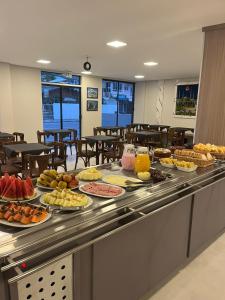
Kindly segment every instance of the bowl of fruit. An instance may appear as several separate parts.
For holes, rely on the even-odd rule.
[[[177,161],[177,159],[171,158],[161,158],[160,161],[160,163],[163,167],[172,168],[172,169],[176,167],[176,165],[175,165]]]
[[[198,166],[192,162],[182,161],[177,160],[177,162],[175,164],[178,170],[180,170],[186,172],[192,172],[196,170]]]
[[[45,170],[40,176],[37,180],[37,185],[40,189],[41,188],[48,190],[53,190],[57,188],[62,189],[66,189],[66,188],[70,189],[74,189],[78,188],[79,184],[79,182],[74,173],[59,173],[55,170]]]

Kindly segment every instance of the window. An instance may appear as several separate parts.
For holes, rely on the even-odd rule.
[[[117,81],[103,80],[103,84],[102,109],[102,126],[126,126],[132,123],[133,118],[134,96],[134,83],[121,82]]]
[[[48,72],[41,72],[45,74],[45,78],[50,78],[50,84],[42,82],[42,102],[43,122],[43,126],[44,130],[57,129],[76,129],[78,133],[78,136],[80,136],[81,124],[81,88],[73,86],[73,84],[70,86],[61,84],[51,83],[52,77],[48,77]]]
[[[81,83],[81,77],[77,75],[68,76],[64,74],[60,73],[50,72],[42,71],[41,74],[41,79],[42,83],[46,83],[63,84],[80,85]]]
[[[175,115],[182,116],[187,116],[191,117],[196,116],[197,101],[198,95],[198,83],[181,83],[183,84],[178,84],[176,87],[176,98]]]

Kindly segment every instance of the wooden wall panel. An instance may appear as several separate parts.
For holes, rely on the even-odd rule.
[[[205,29],[205,38],[203,59],[201,76],[198,108],[195,137],[195,143],[197,142],[221,144],[225,145],[225,25],[219,25],[218,27],[214,26]]]

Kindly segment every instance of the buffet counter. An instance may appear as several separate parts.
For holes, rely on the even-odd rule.
[[[173,175],[163,182],[128,192],[116,199],[104,199],[93,196],[93,205],[81,211],[65,213],[53,213],[51,220],[28,229],[18,229],[10,228],[0,225],[0,257],[1,261],[0,288],[3,293],[1,300],[36,299],[116,300],[138,300],[147,293],[156,289],[165,279],[187,263],[222,232],[225,227],[225,203],[224,199],[225,187],[225,166],[218,163],[207,168],[199,168],[194,172],[190,173],[164,168],[159,165],[153,166]],[[111,174],[110,164],[97,167],[105,174]],[[130,172],[114,171],[113,174],[122,174],[127,176]]]

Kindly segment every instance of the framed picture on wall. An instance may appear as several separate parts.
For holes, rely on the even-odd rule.
[[[87,111],[98,111],[98,101],[92,100],[87,100]]]
[[[195,117],[196,115],[197,104],[198,94],[198,89],[199,85],[198,82],[194,82],[190,83],[180,83],[176,85],[176,89],[175,108],[175,116],[191,117]]]
[[[87,87],[87,98],[96,99],[98,99],[98,88],[95,88]]]

